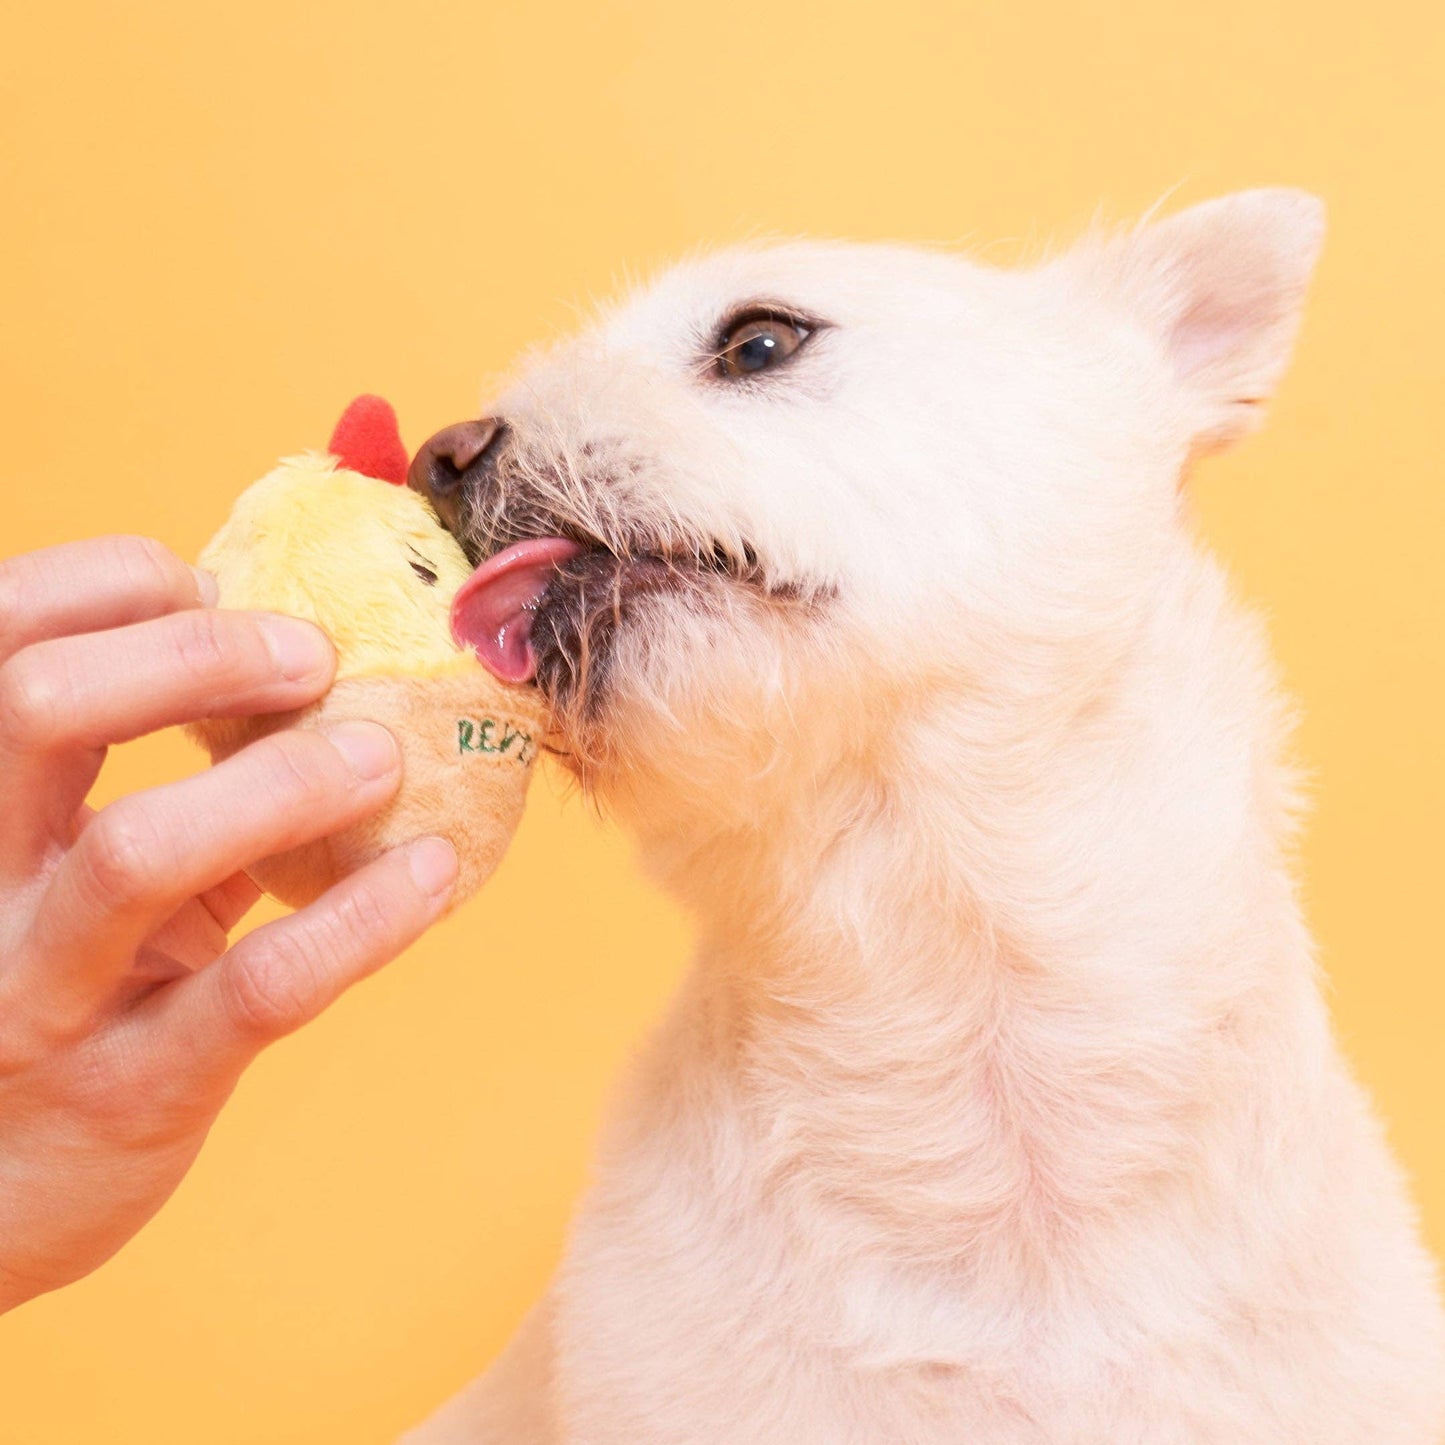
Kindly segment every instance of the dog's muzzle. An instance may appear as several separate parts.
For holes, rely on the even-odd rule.
[[[580,478],[566,460],[524,456],[516,430],[497,417],[455,423],[435,433],[419,449],[409,467],[408,485],[428,500],[475,570],[452,601],[452,635],[501,680],[511,683],[535,682],[559,705],[574,699],[595,706],[606,686],[616,634],[634,625],[656,626],[658,600],[699,613],[719,609],[720,587],[744,586],[753,597],[792,604],[812,597],[796,584],[767,578],[752,545],[744,541],[729,546],[712,536],[659,536],[633,530],[617,512],[610,475],[585,470]],[[568,488],[548,486],[552,471],[566,478]],[[558,509],[558,492],[569,505]]]

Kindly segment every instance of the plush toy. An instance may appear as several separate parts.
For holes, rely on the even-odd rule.
[[[348,830],[266,860],[250,869],[259,884],[285,902],[299,907],[381,851],[426,833],[447,836],[457,849],[460,868],[452,906],[477,889],[496,867],[516,827],[546,719],[536,690],[501,683],[453,641],[449,617],[455,593],[472,572],[463,553],[424,498],[404,485],[407,463],[393,411],[381,398],[361,397],[347,409],[330,441],[330,454],[290,457],[239,497],[228,520],[200,555],[200,563],[217,576],[221,606],[284,612],[313,621],[329,634],[339,656],[335,682],[321,702],[298,712],[256,718],[208,720],[191,728],[216,762],[263,734],[288,726],[314,727],[347,719],[369,719],[388,725],[400,744],[405,772],[399,794],[383,811]]]

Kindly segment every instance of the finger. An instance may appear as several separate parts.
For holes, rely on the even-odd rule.
[[[123,1005],[128,997],[140,996],[158,983],[169,981],[213,962],[228,947],[228,935],[261,896],[263,890],[244,872],[239,872],[185,903],[139,948],[127,987],[117,998]],[[77,836],[97,813],[88,805],[81,808],[76,830]]]
[[[452,844],[441,838],[424,838],[382,856],[332,888],[308,908],[250,932],[213,966],[177,983],[153,1001],[157,1026],[175,1071],[228,1084],[261,1048],[312,1020],[350,986],[378,969],[408,946],[445,908],[456,880],[457,860]]]
[[[153,539],[131,536],[109,536],[59,545],[0,561],[0,662],[34,642],[67,634],[100,630],[214,603],[216,597],[215,578],[185,563]]]
[[[400,752],[392,735],[375,723],[347,722],[327,730],[289,729],[261,739],[207,772],[114,802],[94,816],[59,866],[44,895],[21,958],[3,979],[16,995],[38,1001],[53,1030],[63,1032],[82,1024],[129,964],[139,946],[190,899],[227,880],[247,864],[349,826],[387,802],[400,784]]]
[[[53,753],[73,749],[91,749],[129,740],[162,727],[206,717],[242,716],[297,708],[321,695],[334,673],[335,652],[323,631],[307,620],[267,613],[197,609],[103,632],[53,639],[25,648],[0,669],[0,726],[11,752]]]
[[[308,621],[268,614],[195,609],[111,630],[43,641],[22,650],[0,668],[0,794],[10,803],[11,825],[0,848],[0,866],[18,856],[29,858],[42,840],[62,833],[94,779],[109,743],[126,741],[161,727],[198,718],[280,712],[303,706],[323,694],[334,672],[335,653],[324,633]]]
[[[167,982],[194,972],[213,962],[225,952],[228,945],[227,935],[197,898],[189,900],[155,933],[146,939],[138,949],[131,967],[121,978],[115,990],[96,1013],[110,1012],[113,1005],[126,1006],[128,1001],[161,982]]]
[[[227,949],[229,932],[260,896],[261,889],[244,873],[240,873],[187,902],[143,942],[131,973],[137,980],[170,980],[210,964]]]
[[[210,917],[223,936],[229,933],[246,915],[262,895],[263,889],[244,871],[238,871],[230,877],[199,895],[195,902]],[[83,805],[76,820],[75,835],[79,835],[96,814],[96,810],[88,805]]]
[[[240,871],[202,894],[199,901],[211,915],[224,933],[229,933],[246,915],[262,895],[263,890],[246,872]]]

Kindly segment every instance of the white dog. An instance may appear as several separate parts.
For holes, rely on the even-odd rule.
[[[409,1440],[566,1445],[1432,1445],[1445,1425],[1445,1331],[1434,1272],[1376,1118],[1336,1049],[1288,866],[1298,796],[1285,753],[1289,726],[1260,631],[1194,537],[1185,482],[1193,460],[1252,428],[1284,369],[1323,228],[1320,204],[1299,193],[1261,190],[1220,200],[1013,273],[907,248],[802,244],[734,251],[681,266],[582,338],[531,364],[489,420],[439,433],[413,470],[481,565],[456,614],[498,673],[537,680],[557,706],[558,736],[585,784],[637,832],[650,869],[694,911],[702,939],[693,973],[631,1080],[553,1286],[496,1366]]]

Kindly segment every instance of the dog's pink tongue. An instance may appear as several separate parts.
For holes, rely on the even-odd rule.
[[[557,568],[582,550],[576,543],[558,536],[516,542],[481,564],[458,590],[451,608],[451,633],[460,646],[473,648],[486,669],[503,682],[520,683],[531,680],[536,670],[536,658],[530,640],[535,610]]]

